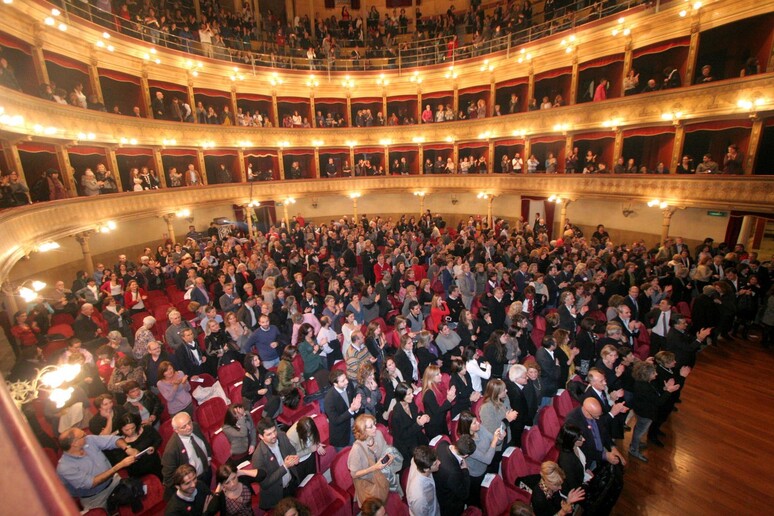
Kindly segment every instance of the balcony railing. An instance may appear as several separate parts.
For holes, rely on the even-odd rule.
[[[374,41],[364,41],[335,38],[342,46],[329,56],[319,56],[315,59],[307,59],[305,49],[288,45],[278,46],[274,33],[255,29],[247,40],[224,39],[222,44],[213,44],[205,47],[198,40],[184,38],[166,31],[144,25],[139,20],[127,20],[78,0],[58,0],[66,17],[77,16],[116,32],[159,46],[192,54],[252,66],[298,70],[341,71],[396,70],[400,72],[420,66],[454,63],[477,57],[503,52],[509,57],[523,45],[560,32],[572,30],[585,24],[649,3],[642,0],[622,0],[595,3],[589,6],[587,0],[577,0],[572,4],[549,13],[543,12],[533,13],[533,18],[552,18],[548,21],[515,30],[500,37],[485,38],[478,35],[472,43],[447,50],[447,45],[454,35],[445,35],[432,39],[414,40],[398,37],[389,44],[376,47]],[[475,27],[458,20],[456,27],[457,35],[469,35],[475,33]],[[366,48],[359,58],[352,59],[352,50],[361,45]],[[661,2],[655,2],[656,13]]]

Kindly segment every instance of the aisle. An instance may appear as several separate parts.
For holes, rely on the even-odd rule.
[[[645,464],[635,459],[629,461],[626,469],[625,486],[614,515],[698,515],[721,514],[738,516],[772,514],[771,504],[774,499],[774,442],[774,383],[771,378],[774,367],[774,351],[763,349],[758,340],[746,342],[737,341],[706,349],[699,354],[697,366],[688,379],[679,409],[662,428],[668,434],[663,440],[667,447],[660,449],[651,445],[644,453],[650,460]],[[626,451],[632,434],[627,431],[625,441]]]

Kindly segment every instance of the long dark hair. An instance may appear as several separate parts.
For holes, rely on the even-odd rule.
[[[310,438],[313,444],[320,444],[320,435],[313,418],[306,416],[298,420],[297,424],[297,431],[301,444],[305,445]]]
[[[459,418],[457,430],[457,435],[471,435],[471,428],[472,422],[477,419],[475,415],[469,410],[464,410],[459,414]]]
[[[570,424],[566,424],[561,427],[556,439],[556,446],[562,451],[572,451],[576,443],[582,436],[581,430],[577,426]]]
[[[500,362],[504,362],[506,358],[507,352],[506,347],[501,341],[501,337],[505,334],[504,330],[497,330],[493,331],[485,345],[485,349],[493,345],[495,349],[495,358]]]

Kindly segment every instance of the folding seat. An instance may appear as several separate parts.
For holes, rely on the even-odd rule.
[[[199,423],[201,429],[205,436],[211,439],[213,434],[223,425],[225,415],[227,411],[227,407],[225,402],[222,398],[216,397],[208,400],[203,403],[194,410],[194,420]]]
[[[354,485],[352,477],[347,464],[349,455],[351,451],[351,446],[341,449],[333,461],[330,469],[332,481],[332,485],[336,487],[341,492],[347,494],[352,500],[352,510],[356,504]]]
[[[218,368],[217,375],[222,387],[225,389],[229,386],[231,386],[243,380],[245,373],[243,366],[237,361],[235,361]]]
[[[529,504],[531,500],[531,495],[520,489],[506,485],[500,476],[490,473],[485,476],[481,489],[481,498],[484,516],[507,516],[510,512],[510,506],[517,501],[521,501]]]
[[[342,493],[327,483],[323,475],[319,474],[309,475],[299,486],[296,492],[296,497],[300,502],[309,507],[313,516],[351,516],[352,512],[350,500]]]
[[[291,426],[300,419],[305,416],[309,416],[320,413],[319,406],[319,402],[316,401],[310,404],[299,403],[299,405],[294,409],[284,406],[281,414],[277,417],[277,421],[286,425],[289,427]]]
[[[501,466],[502,475],[504,480],[507,485],[516,485],[516,479],[535,474],[539,474],[540,471],[539,466],[528,464],[521,449],[516,447],[509,447],[504,451]]]
[[[53,326],[61,324],[65,324],[71,326],[74,321],[74,319],[72,315],[68,313],[57,313],[52,316],[51,321],[51,325]]]
[[[210,437],[210,445],[212,449],[212,454],[213,466],[216,468],[226,463],[231,458],[231,446],[226,435],[223,432],[221,427]]]
[[[47,332],[47,335],[61,335],[66,338],[74,337],[74,331],[72,328],[72,324],[62,323],[50,326]]]
[[[538,415],[538,427],[540,428],[541,432],[548,442],[554,443],[561,428],[561,424],[554,407],[550,405],[541,409]]]
[[[410,516],[410,513],[408,505],[401,498],[397,493],[390,492],[385,507],[387,515],[392,516]]]
[[[553,406],[560,421],[561,424],[569,413],[574,407],[570,394],[568,390],[564,390],[561,394],[555,397],[553,401]]]

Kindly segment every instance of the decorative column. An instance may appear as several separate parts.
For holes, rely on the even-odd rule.
[[[194,90],[194,84],[192,72],[189,69],[187,80],[187,89],[188,103],[192,110],[192,115],[194,119],[194,123],[199,123],[198,118],[196,114],[196,106]]]
[[[754,224],[753,224],[755,217],[746,214],[743,218],[742,223],[738,237],[736,243],[745,245],[745,248],[747,248],[753,228]]]
[[[455,165],[455,170],[458,175],[460,173],[459,168],[459,145],[457,141],[453,141],[453,154],[452,158]]]
[[[673,145],[673,151],[670,164],[669,165],[669,173],[672,174],[676,173],[677,166],[681,161],[684,143],[685,131],[684,124],[677,122],[675,125],[675,135]]]
[[[240,178],[239,182],[243,183],[247,183],[247,174],[245,166],[245,162],[244,149],[238,149],[237,152],[238,162],[238,166]]]
[[[287,199],[286,200],[282,202],[283,211],[284,219],[283,223],[284,223],[286,230],[290,231],[289,221],[289,217],[287,205],[288,204]]]
[[[359,193],[353,193],[349,195],[353,202],[353,220],[356,221],[358,220],[358,198],[362,195]]]
[[[528,82],[527,101],[528,105],[535,95],[535,81],[534,68],[530,60],[529,69]],[[525,155],[528,156],[528,154],[525,147]],[[523,168],[526,170],[526,167]]]
[[[153,118],[151,110],[151,98],[148,77],[147,63],[146,65],[144,61],[141,66],[140,83],[142,104],[140,107],[140,111],[148,118]],[[194,109],[194,104],[192,103],[192,109]]]
[[[163,219],[166,223],[167,227],[167,231],[168,237],[171,242],[176,243],[176,237],[173,222],[177,217],[174,213],[170,213],[162,216]]]
[[[323,173],[322,168],[320,164],[319,149],[316,145],[313,149],[313,155],[314,163],[316,164],[317,174],[317,178],[321,178],[323,177]]]
[[[572,68],[571,78],[570,97],[566,105],[575,105],[577,97],[579,78],[578,51],[577,46],[575,46],[573,51]]]
[[[354,177],[355,158],[355,154],[354,147],[350,146],[349,149],[349,155],[350,165],[351,173],[350,171],[351,177]],[[386,173],[388,175],[389,175],[387,171]]]
[[[17,144],[6,140],[4,140],[0,143],[0,147],[2,148],[6,163],[5,164],[8,170],[15,170],[19,176],[20,181],[22,181],[29,186],[29,182],[26,179],[20,157]]]
[[[3,302],[5,306],[6,312],[11,316],[19,310],[19,309],[16,297],[14,293],[14,287],[9,283],[11,282],[5,281],[2,286]],[[5,332],[1,332],[3,337],[5,336]]]
[[[417,86],[417,103],[415,117],[417,124],[421,124],[421,117],[423,109],[421,87]]]
[[[489,195],[487,199],[488,206],[487,207],[487,219],[489,229],[493,228],[493,203],[494,197],[493,195]]]
[[[383,87],[382,92],[382,110],[384,117],[385,121],[389,118],[388,109],[386,90],[387,89]]]
[[[420,198],[419,199],[419,217],[423,217],[422,216],[424,212],[425,192],[416,192],[413,194]]]
[[[488,164],[487,173],[490,174],[494,173],[495,149],[495,145],[494,141],[490,139],[488,143]]]
[[[283,149],[280,147],[277,152],[278,152],[278,166],[279,170],[280,180],[285,180],[285,171],[283,153]]]
[[[615,129],[615,136],[613,158],[615,162],[622,155],[623,149],[623,130],[617,127]]]
[[[314,94],[314,90],[310,89],[309,97],[310,99],[310,109],[311,113],[310,114],[312,118],[311,126],[316,129],[316,107]],[[279,124],[276,125],[279,126]]]
[[[660,243],[663,243],[668,238],[672,216],[675,212],[677,208],[670,206],[662,210],[663,216],[662,222],[661,239]]]
[[[757,115],[753,120],[749,142],[747,155],[743,165],[744,174],[747,175],[753,174],[755,163],[756,153],[749,150],[750,149],[755,149],[759,148],[759,143],[761,138],[763,127],[763,121]]]
[[[204,156],[204,152],[201,150],[197,150],[197,165],[200,172],[201,177],[203,186],[208,184],[208,180],[205,161]]]
[[[527,161],[531,153],[531,139],[529,136],[525,136],[524,141],[524,153],[522,158],[524,162],[524,166],[522,168],[522,173],[526,174],[528,169],[527,165]]]
[[[108,163],[107,166],[109,170],[113,172],[113,176],[116,182],[119,193],[124,191],[118,167],[117,159],[114,146],[110,146],[106,148],[106,155]],[[161,184],[165,186],[165,179],[161,170],[159,174],[160,178]]]
[[[49,84],[50,80],[47,69],[43,52],[43,48],[44,44],[42,34],[42,25],[38,23],[33,24],[34,36],[34,45],[31,45],[31,54],[34,68],[37,79],[40,84]]]
[[[95,233],[92,229],[84,232],[77,233],[73,236],[81,246],[84,262],[85,269],[89,276],[93,276],[94,272],[94,266],[89,241],[90,237]]]
[[[272,90],[272,105],[273,127],[280,127],[280,123],[278,107],[277,93],[276,90]]]
[[[250,242],[252,242],[253,234],[253,226],[252,219],[254,208],[254,204],[250,203],[242,205],[248,229],[248,238]]]
[[[386,177],[391,175],[391,164],[389,150],[389,145],[384,145],[384,157],[385,173]],[[354,175],[354,168],[356,164],[352,163],[353,173]]]
[[[73,169],[69,159],[69,155],[65,146],[61,144],[56,144],[55,148],[58,164],[60,171],[60,175],[65,187],[70,193],[72,197],[77,197],[78,193],[74,178]]]
[[[626,38],[624,58],[622,70],[622,75],[620,83],[621,84],[621,88],[619,92],[620,97],[624,95],[624,87],[623,89],[624,80],[629,71],[632,67],[633,59],[633,47],[632,38],[631,34]]]
[[[352,118],[352,112],[351,91],[347,89],[346,100],[346,117],[347,127],[353,127]]]
[[[456,79],[453,83],[453,107],[455,118],[456,120],[457,115],[459,112],[459,87],[457,82]]]
[[[104,100],[97,66],[98,60],[94,54],[94,50],[92,46],[91,53],[92,53],[88,67],[88,71],[90,87],[92,94],[97,95],[98,101],[104,104]]]
[[[160,184],[162,188],[167,188],[167,177],[166,172],[164,169],[163,160],[161,155],[160,148],[155,147],[152,149],[153,155],[154,164],[158,173]]]
[[[424,154],[423,147],[422,143],[419,143],[418,146],[418,171],[419,175],[424,175]]]
[[[696,74],[696,68],[699,49],[700,32],[699,11],[697,9],[691,24],[691,32],[688,56],[686,60],[685,85],[692,85]]]
[[[572,133],[567,133],[565,141],[565,157],[571,155],[573,149],[574,143],[574,139]],[[561,163],[557,163],[558,167],[560,167],[563,165]],[[528,156],[523,157],[528,159]],[[566,169],[565,172],[566,174]]]
[[[559,230],[554,234],[563,236],[561,233],[567,222],[567,209],[572,200],[566,199],[568,200],[564,200],[564,198],[560,204],[560,211]]]
[[[493,73],[490,73],[490,86],[489,90],[490,96],[490,101],[488,107],[488,112],[487,116],[490,117],[494,116],[494,107],[496,103],[496,88],[495,77]]]
[[[237,109],[236,85],[232,83],[230,91],[230,101],[231,105],[230,108],[234,117],[235,117],[235,121],[236,123]]]

